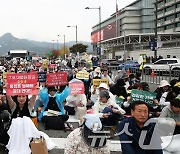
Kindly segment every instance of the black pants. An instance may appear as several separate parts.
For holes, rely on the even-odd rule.
[[[44,116],[42,117],[42,121],[45,125],[45,129],[51,129],[60,130],[64,130],[65,128],[65,124],[64,124],[69,118],[69,116],[67,115],[60,115],[58,116]]]
[[[101,118],[101,121],[103,125],[110,126],[116,126],[116,125],[121,118],[122,118],[120,114],[114,113],[113,112],[111,108],[107,107],[105,107],[102,113],[109,113],[110,112],[111,113],[108,118]]]
[[[180,134],[180,126],[176,126],[174,131],[174,135],[179,134]]]
[[[0,120],[0,143],[6,145],[8,144],[9,138],[9,134],[8,136],[6,129],[5,131],[4,127],[1,117]]]
[[[75,115],[75,111],[74,107],[66,106],[64,106],[64,110],[65,109],[67,113],[65,114],[71,115]]]

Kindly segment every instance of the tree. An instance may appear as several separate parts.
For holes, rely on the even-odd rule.
[[[64,48],[63,46],[60,50],[60,55],[63,59],[65,54],[68,55],[68,48],[66,47]]]
[[[53,51],[48,51],[46,54],[47,57],[50,58],[55,59],[59,56],[59,52],[61,51],[58,50],[51,50]]]
[[[77,53],[77,52],[81,53],[86,52],[86,51],[88,47],[88,45],[84,45],[80,43],[78,44],[76,44],[69,48],[71,53]]]

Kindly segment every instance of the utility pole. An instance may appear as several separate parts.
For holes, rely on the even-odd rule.
[[[155,33],[155,37],[156,47],[154,53],[154,57],[157,57],[158,44],[158,40],[157,27],[158,13],[157,14],[158,8],[158,1],[156,0],[155,5],[155,30],[154,28]]]

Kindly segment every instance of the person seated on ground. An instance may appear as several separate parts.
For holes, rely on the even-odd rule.
[[[39,107],[43,107],[43,103],[41,99],[39,93],[38,96],[36,99],[34,107],[34,108],[37,112]],[[39,91],[40,93],[41,90],[45,90],[46,89],[47,91],[47,87],[46,82],[40,82]]]
[[[109,94],[111,101],[116,102],[116,98],[115,97],[109,90],[109,86],[105,83],[101,83],[97,89],[98,93],[98,94],[105,90],[109,91]],[[101,97],[98,97],[98,101],[99,99]]]
[[[97,102],[98,98],[98,94],[97,87],[92,85],[91,88],[91,95],[90,99],[92,104],[96,104],[94,103]]]
[[[135,79],[136,79],[134,74],[132,72],[129,76],[129,82],[130,86],[134,85],[135,83]]]
[[[64,107],[68,115],[75,115],[77,108],[80,107],[85,108],[87,103],[87,99],[85,94],[70,94],[66,99],[66,103]]]
[[[118,133],[121,144],[122,153],[125,154],[163,154],[162,150],[160,148],[156,150],[146,149],[142,149],[139,144],[140,138],[142,131],[147,131],[147,133],[144,140],[143,145],[149,145],[151,138],[153,134],[154,126],[155,125],[151,123],[147,126],[145,126],[143,125],[147,122],[149,114],[149,110],[148,105],[144,102],[138,101],[136,101],[132,103],[131,109],[131,113],[132,117],[127,118],[120,122],[119,126],[118,127]],[[160,137],[156,139],[157,143],[161,148],[161,142]]]
[[[180,93],[180,87],[176,86],[172,87],[170,91],[168,93],[166,98],[166,102],[168,102],[167,106],[168,104],[169,106],[169,103],[171,100],[176,98]]]
[[[117,96],[119,96],[117,97],[122,96],[126,99],[128,96],[127,92],[124,86],[125,86],[125,83],[123,79],[118,79],[116,84],[115,84],[110,88],[110,92],[112,92],[112,94]]]
[[[180,134],[180,99],[178,98],[174,98],[176,99],[172,99],[170,102],[170,105],[168,105],[162,109],[160,116],[160,117],[171,118],[175,120],[176,124],[176,125],[175,129],[174,134]]]
[[[161,98],[161,97],[165,99],[167,95],[167,94],[169,91],[170,84],[167,82],[169,81],[163,80],[160,82],[160,86],[153,92],[157,94],[156,98],[158,101],[159,103]]]
[[[40,91],[40,97],[44,105],[38,118],[40,122],[41,121],[45,124],[45,128],[48,129],[50,129],[65,130],[70,128],[68,123],[66,122],[69,118],[69,116],[65,114],[64,106],[63,105],[63,101],[67,98],[71,91],[71,89],[70,87],[66,87],[62,93],[60,94],[55,91],[57,91],[55,87],[48,87],[48,91],[47,89]],[[67,125],[67,127],[65,127],[65,122]]]
[[[102,129],[102,124],[98,116],[93,114],[86,114],[84,117],[84,122],[81,126],[70,133],[67,137],[65,143],[64,154],[75,154],[79,153],[84,154],[91,154],[89,153],[98,154],[110,154],[110,150],[108,146],[106,144],[106,139],[105,137],[104,141],[100,142],[103,138],[106,135],[102,133],[100,134],[95,132],[97,131],[101,131]],[[91,136],[100,136],[101,134],[102,138],[97,138],[93,144],[94,138],[89,137]]]
[[[90,73],[90,79],[92,79],[96,77],[98,77],[102,78],[101,68],[100,67],[96,67],[97,68],[93,69],[95,70]]]
[[[100,99],[96,102],[92,108],[93,109],[93,113],[97,115],[101,118],[103,125],[111,126],[115,126],[122,116],[121,115],[125,114],[125,111],[115,102],[110,99],[109,92],[106,90],[102,91],[101,91],[99,95],[100,97]]]
[[[135,83],[140,83],[141,81],[141,77],[140,79],[141,75],[141,71],[140,73],[139,71],[135,73]]]
[[[122,77],[123,81],[124,79],[125,86],[124,86],[126,89],[127,90],[130,85],[129,82],[129,76],[125,73]]]
[[[5,95],[1,93],[0,96],[0,106],[1,104],[0,113],[0,117],[2,118],[3,122],[8,122],[10,119],[10,113],[8,111],[8,105],[6,103],[6,96]]]
[[[31,119],[31,114],[33,110],[35,101],[36,99],[36,95],[32,95],[32,96],[29,100],[27,95],[18,95],[13,97],[8,95],[6,96],[7,98],[8,106],[9,106],[11,113],[11,120],[12,118],[23,117],[23,116],[30,117]]]
[[[135,89],[149,92],[150,89],[148,83],[146,82],[140,82],[142,83],[137,83],[133,85],[135,86],[131,86],[128,88],[132,90],[133,89]],[[158,102],[155,98],[154,102],[154,106],[153,107],[149,107],[150,112],[152,113],[152,117],[157,117],[159,116],[161,111],[161,108],[158,104]],[[120,106],[127,112],[125,113],[129,115],[131,112],[131,102],[132,104],[131,99],[131,98],[129,95],[127,98],[127,101],[126,101]]]
[[[109,85],[115,84],[114,83],[111,78],[108,74],[108,70],[106,69],[105,68],[102,72],[102,79],[107,79],[109,83]]]
[[[1,114],[0,117],[0,143],[4,145],[6,145],[8,143],[9,139],[9,137],[4,127],[3,121],[1,117]],[[3,105],[1,100],[0,102],[0,109],[1,111],[3,107],[1,106]]]

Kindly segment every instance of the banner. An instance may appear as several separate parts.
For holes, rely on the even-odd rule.
[[[154,93],[149,92],[135,89],[134,88],[131,92],[131,100],[132,102],[140,100],[141,101],[143,101],[147,103],[148,105],[153,106],[154,106],[154,101],[156,98],[156,94]]]
[[[78,79],[82,79],[89,80],[89,73],[85,71],[79,71],[76,75],[77,80]]]
[[[63,86],[67,84],[67,72],[60,72],[56,73],[48,73],[47,76],[47,85],[50,86]]]
[[[38,89],[36,88],[37,84],[37,73],[17,73],[15,74],[7,74],[7,95],[13,96],[14,95],[37,95],[38,93]]]
[[[56,64],[49,64],[49,68],[55,68],[56,66]]]
[[[93,79],[93,85],[94,87],[98,87],[101,83],[106,83],[108,85],[109,84],[108,79]]]
[[[38,72],[38,81],[41,82],[46,82],[46,72]]]
[[[82,82],[72,82],[74,83],[69,83],[69,87],[73,88],[72,89],[71,94],[84,94],[85,88],[84,87],[84,83]]]

